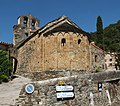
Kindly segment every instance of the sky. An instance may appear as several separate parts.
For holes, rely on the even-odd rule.
[[[63,15],[68,17],[82,29],[87,32],[95,32],[96,30],[96,21],[98,16],[101,16],[103,22],[103,26],[104,28],[108,26],[109,24],[116,23],[119,19],[120,21],[120,0],[0,0],[0,41],[5,42],[12,43],[13,41],[13,26],[17,24],[17,19],[19,16],[31,14],[36,17],[40,20],[40,27],[44,26],[44,25],[53,20]]]

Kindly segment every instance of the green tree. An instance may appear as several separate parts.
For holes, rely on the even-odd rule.
[[[98,16],[97,19],[96,28],[97,26],[97,34],[102,34],[103,32],[103,24],[102,20],[100,16]]]
[[[118,22],[114,24],[111,24],[102,30],[102,24],[100,25],[101,27],[97,28],[96,32],[92,33],[91,34],[91,40],[95,42],[96,42],[97,46],[100,46],[98,47],[102,48],[107,52],[112,52],[110,53],[114,52],[116,55],[116,62],[117,62],[116,66],[119,67],[120,70],[120,20],[118,20]],[[101,20],[100,17],[96,20],[100,20],[99,21]],[[102,21],[100,22],[102,23]],[[98,21],[97,22],[98,24]]]
[[[0,50],[0,75],[3,74],[9,76],[9,75],[12,70],[12,61],[9,60],[9,58],[8,51],[6,51]]]
[[[95,40],[96,44],[101,48],[103,49],[104,47],[104,39],[103,28],[103,24],[102,20],[100,16],[98,16],[97,19],[96,25],[96,29],[95,38],[96,36]]]
[[[109,26],[104,29],[104,42],[106,51],[118,53],[120,53],[120,21],[118,21],[118,22],[114,24],[110,24]]]

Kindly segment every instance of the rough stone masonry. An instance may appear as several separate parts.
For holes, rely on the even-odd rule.
[[[34,92],[31,94],[27,94],[25,90],[25,86],[27,85],[24,85],[21,91],[18,99],[16,99],[16,106],[111,106],[119,106],[118,101],[120,104],[120,80],[119,82],[120,76],[120,71],[112,71],[114,72],[109,72],[93,74],[82,74],[73,76],[57,78],[41,81],[34,81],[30,83],[33,84],[35,88]],[[63,81],[65,82],[65,85],[69,85],[73,86],[74,90],[73,92],[74,92],[75,97],[71,99],[63,100],[58,101],[57,98],[56,86],[59,86],[58,82]],[[99,83],[102,84],[102,91],[99,91],[98,89],[98,85]],[[99,77],[98,79],[96,78]],[[115,105],[116,104],[118,105]]]
[[[39,28],[39,20],[32,16],[33,15],[29,15],[27,16],[20,16],[18,19],[18,24],[14,26],[14,41],[15,43],[13,48],[11,51],[11,57],[15,58],[14,65],[14,70],[17,74],[22,75],[25,73],[40,72],[42,72],[52,70],[80,70],[89,71],[94,70],[97,68],[101,68],[101,70],[104,66],[104,55],[103,50],[98,47],[89,40],[89,35],[88,33],[84,31],[71,21],[68,17],[64,16],[61,17],[50,22],[41,28]],[[31,28],[34,27],[33,29]]]

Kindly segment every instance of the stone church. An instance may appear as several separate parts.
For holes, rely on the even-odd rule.
[[[48,71],[55,70],[53,71],[66,70],[76,70],[93,71],[98,67],[102,69],[104,66],[104,51],[97,46],[92,42],[90,42],[89,38],[89,34],[84,31],[77,25],[67,17],[66,16],[62,16],[48,23],[44,26],[40,28],[40,21],[36,18],[30,14],[30,15],[23,16],[19,16],[17,25],[14,25],[13,29],[14,33],[14,47],[11,51],[11,55],[14,59],[14,72],[21,74],[28,73]]]

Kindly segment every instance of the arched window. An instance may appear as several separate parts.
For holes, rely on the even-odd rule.
[[[98,60],[98,58],[96,54],[95,56],[95,62],[99,61]]]
[[[82,43],[81,42],[81,39],[78,39],[78,44]]]
[[[35,21],[33,19],[31,25],[32,26],[32,30],[36,29],[35,28]]]
[[[62,38],[61,42],[62,46],[64,46],[66,42],[66,39],[64,38]]]
[[[24,22],[23,22],[25,29],[27,26],[28,18],[26,17],[24,17]]]

